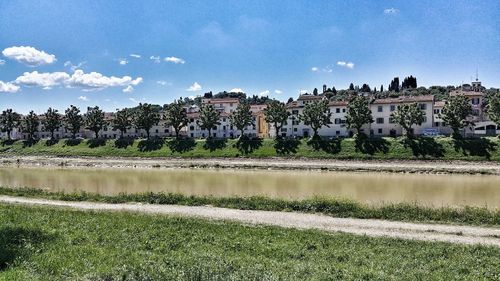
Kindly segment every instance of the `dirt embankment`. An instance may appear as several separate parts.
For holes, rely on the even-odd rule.
[[[111,158],[83,157],[61,157],[39,156],[0,156],[0,166],[9,167],[17,166],[28,167],[68,167],[81,168],[85,167],[92,168],[196,168],[220,168],[243,169],[266,169],[289,170],[312,170],[335,171],[356,171],[379,172],[412,173],[438,173],[461,174],[487,174],[500,175],[500,163],[492,162],[441,161],[410,161],[392,160],[388,161],[372,160],[363,161],[357,160],[337,160],[269,158],[263,159],[241,158],[210,158],[196,159],[174,158],[125,158],[115,157]]]
[[[310,229],[332,232],[340,232],[377,237],[387,237],[403,239],[427,241],[436,241],[463,244],[479,244],[495,246],[500,246],[500,228],[494,228],[433,224],[410,223],[381,220],[345,218],[335,218],[323,215],[286,212],[279,212],[229,209],[206,206],[151,205],[147,204],[116,204],[81,202],[72,202],[4,196],[0,196],[0,203],[61,207],[82,210],[107,211],[122,211],[201,218],[213,220],[227,220],[252,225],[269,225],[289,228]]]

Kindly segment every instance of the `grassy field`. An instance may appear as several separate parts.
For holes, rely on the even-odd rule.
[[[61,140],[54,143],[43,140],[33,143],[22,141],[8,142],[4,141],[0,147],[0,153],[10,155],[44,155],[67,156],[114,156],[125,157],[129,156],[142,157],[237,157],[274,157],[278,156],[347,159],[424,159],[463,160],[489,160],[500,161],[500,141],[496,138],[466,139],[457,142],[449,138],[430,138],[422,137],[411,141],[401,138],[386,138],[368,139],[357,142],[352,138],[330,140],[317,143],[314,147],[305,140],[285,140],[278,143],[271,139],[261,139],[237,142],[237,140],[190,140],[176,141],[171,139],[135,140]]]
[[[125,194],[114,196],[109,196],[85,193],[72,194],[47,192],[39,189],[15,189],[0,187],[0,195],[5,195],[31,197],[70,201],[85,201],[114,203],[137,202],[153,204],[171,204],[195,206],[211,205],[218,207],[249,210],[290,211],[312,213],[320,213],[335,217],[347,217],[369,219],[384,219],[398,221],[427,222],[453,223],[475,225],[487,225],[500,226],[500,210],[494,211],[485,208],[467,207],[460,209],[443,207],[439,208],[431,208],[410,204],[386,204],[379,207],[365,205],[348,200],[323,199],[319,198],[293,201],[289,200],[273,199],[262,197],[252,197],[246,198],[230,197],[226,198],[210,197],[186,196],[180,194],[148,193]]]
[[[218,223],[203,220],[122,213],[85,212],[43,207],[29,207],[0,204],[0,280],[498,280],[500,276],[500,249],[494,247],[454,245],[450,244],[399,240],[386,238],[371,238],[346,234],[329,234],[316,231],[306,231],[268,227],[257,227],[245,226],[234,223]]]

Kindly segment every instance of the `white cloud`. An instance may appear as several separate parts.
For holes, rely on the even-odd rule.
[[[234,88],[232,89],[228,92],[239,93],[244,93],[244,91],[240,88]]]
[[[280,90],[277,89],[273,92],[276,94],[281,94],[284,93]]]
[[[123,93],[129,93],[133,92],[134,88],[130,85],[129,85],[121,91],[125,92]]]
[[[55,55],[49,54],[43,51],[41,51],[29,46],[13,46],[3,50],[2,53],[6,58],[12,59],[32,67],[55,63],[56,59]]]
[[[139,103],[139,101],[134,98],[130,97],[132,98],[129,98],[129,100],[135,103]]]
[[[123,58],[120,58],[116,60],[118,61],[120,65],[124,65],[128,64],[129,61],[128,60]]]
[[[4,65],[5,64],[5,60],[0,59],[0,65]]]
[[[84,101],[88,101],[88,100],[87,96],[79,96],[78,99]]]
[[[19,85],[38,87],[42,87],[44,89],[50,89],[55,86],[63,84],[66,80],[70,78],[70,75],[65,72],[40,73],[37,70],[32,72],[24,72],[23,75],[16,78],[15,83]]]
[[[398,14],[400,11],[398,9],[394,8],[389,8],[384,10],[384,14],[390,14],[388,15],[394,14]]]
[[[118,77],[112,76],[105,76],[100,73],[96,72],[85,73],[81,70],[76,70],[70,78],[64,82],[70,87],[80,87],[87,91],[104,89],[110,87],[125,87],[126,90],[130,86],[136,86],[144,80],[140,77],[133,79],[129,76]]]
[[[200,84],[196,82],[195,82],[186,90],[189,91],[198,91],[202,90],[202,88]]]
[[[168,86],[172,85],[172,83],[164,80],[160,80],[156,82],[158,84],[162,86]]]
[[[169,62],[171,62],[175,64],[184,64],[185,62],[186,61],[181,58],[170,56],[172,57],[166,57],[164,60],[164,61]]]
[[[193,100],[195,99],[195,96],[191,95],[187,97],[190,99]]]
[[[158,56],[150,56],[150,60],[153,60],[155,64],[156,63],[160,63],[161,61],[160,62],[160,57]]]
[[[264,96],[268,96],[270,92],[269,90],[264,90],[266,91],[261,92],[258,94],[260,97]]]
[[[19,86],[14,84],[10,82],[6,82],[0,81],[0,93],[16,93],[20,88]]]
[[[80,62],[76,65],[75,65],[70,61],[66,61],[64,64],[65,67],[69,67],[73,73],[76,69],[81,69],[84,64],[86,64],[86,61]]]
[[[135,54],[131,54],[128,56],[135,58],[141,58],[141,55]]]
[[[338,61],[337,64],[338,66],[345,67],[351,69],[353,69],[355,65],[353,64],[355,63],[343,61]]]
[[[319,70],[318,67],[313,67],[312,66],[311,71],[316,72]]]

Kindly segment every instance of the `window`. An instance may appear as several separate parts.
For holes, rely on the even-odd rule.
[[[384,122],[384,118],[377,118],[376,121],[377,124],[383,124]]]
[[[473,98],[472,97],[471,102],[473,105],[478,105],[480,103],[480,99],[478,98]]]
[[[298,110],[292,110],[292,114],[294,115],[298,115],[299,114]]]
[[[164,131],[165,133],[169,133],[169,129],[165,129]]]
[[[195,130],[194,126],[190,126],[190,130],[193,131]]]
[[[396,110],[396,106],[394,105],[390,105],[390,110],[391,112]]]
[[[383,112],[383,106],[378,106],[378,110],[377,108],[378,112]]]
[[[226,130],[226,126],[224,125],[222,129],[225,130]]]
[[[341,120],[340,118],[335,118],[334,123],[336,124],[340,124]]]
[[[439,122],[435,122],[434,125],[435,127],[439,127]]]
[[[340,131],[336,131],[336,135],[340,135]]]
[[[340,108],[336,108],[336,113],[340,113]]]
[[[192,118],[191,117],[190,122],[194,122],[194,119]]]
[[[300,121],[298,120],[294,120],[293,122],[292,120],[292,125],[299,125]]]
[[[419,108],[422,110],[426,110],[427,106],[427,104],[419,104]]]
[[[343,108],[342,111],[344,114],[346,112],[346,108]]]
[[[221,120],[224,122],[226,122],[226,118],[225,117]]]
[[[383,132],[382,128],[379,128],[378,130],[378,134],[382,134]]]
[[[281,132],[287,132],[287,128],[281,128]]]
[[[297,132],[299,130],[296,128],[294,128],[294,132]]]
[[[434,109],[434,114],[439,114],[439,109]]]
[[[393,117],[389,117],[389,122],[390,124],[394,124],[395,122],[394,123],[394,118]]]
[[[427,116],[423,116],[423,122],[421,123],[426,123],[427,121]]]
[[[155,133],[158,133],[159,132],[157,128],[155,131]]]

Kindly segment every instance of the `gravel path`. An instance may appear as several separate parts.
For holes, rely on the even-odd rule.
[[[0,196],[0,203],[49,206],[70,208],[82,210],[115,211],[122,211],[204,218],[214,220],[228,220],[253,225],[269,225],[289,228],[308,229],[314,229],[332,232],[341,232],[378,237],[382,236],[394,238],[427,241],[437,241],[464,244],[479,244],[496,246],[500,247],[500,228],[494,228],[432,224],[409,223],[380,220],[343,218],[335,218],[323,215],[286,212],[258,211],[229,209],[206,206],[151,205],[147,204],[114,204],[87,202],[72,202],[5,196]]]
[[[496,162],[439,161],[410,161],[392,160],[388,161],[372,160],[368,161],[350,160],[295,159],[273,158],[258,159],[238,158],[210,158],[206,159],[166,158],[125,158],[115,157],[111,158],[83,157],[61,157],[39,156],[0,156],[0,166],[49,166],[108,168],[221,168],[248,169],[270,169],[293,170],[299,169],[341,171],[375,171],[407,173],[446,173],[469,174],[487,174],[500,175],[500,163]]]

